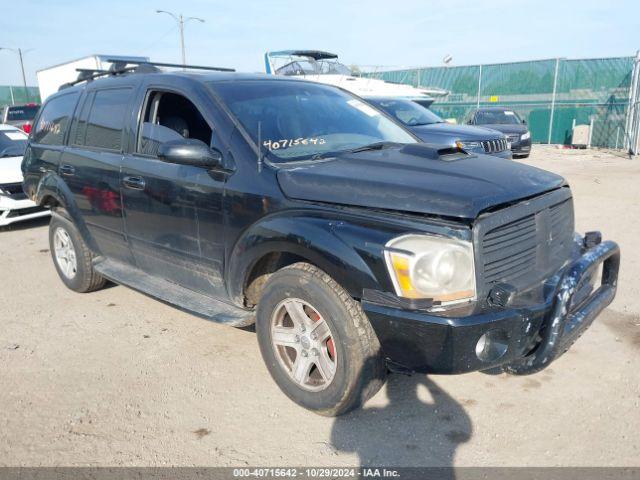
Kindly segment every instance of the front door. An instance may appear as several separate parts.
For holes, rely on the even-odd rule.
[[[222,220],[221,207],[224,182],[214,180],[204,168],[170,163],[160,160],[157,156],[158,147],[165,142],[182,138],[195,138],[211,145],[212,129],[194,104],[185,96],[174,91],[149,89],[146,95],[137,140],[131,154],[125,156],[121,176],[126,232],[137,266],[151,275],[165,279],[190,289],[215,297],[222,293],[221,263],[222,251],[219,260],[205,257],[199,235],[198,207],[204,205],[209,205],[208,216],[213,208],[219,212],[217,219],[221,227]]]

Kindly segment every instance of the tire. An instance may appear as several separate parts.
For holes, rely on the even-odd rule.
[[[53,212],[49,228],[49,242],[52,259],[58,274],[63,282],[69,289],[81,293],[91,292],[100,289],[106,284],[106,280],[94,271],[92,263],[93,255],[72,222],[57,212]],[[68,240],[68,248],[65,244]]]
[[[327,274],[314,266],[306,263],[296,263],[278,271],[271,276],[265,286],[257,309],[256,328],[261,353],[271,376],[285,394],[298,405],[324,416],[339,416],[361,405],[374,395],[384,384],[386,377],[386,369],[378,340],[359,303],[355,300]],[[294,372],[304,372],[296,376],[302,381],[294,379]],[[299,327],[302,323],[307,325],[303,332]],[[295,315],[289,315],[289,311],[293,311]]]

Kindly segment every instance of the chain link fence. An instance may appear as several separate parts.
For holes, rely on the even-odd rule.
[[[592,59],[553,59],[494,64],[447,67],[434,67],[368,72],[361,75],[389,81],[408,84],[418,87],[435,87],[445,89],[451,93],[445,97],[438,98],[431,108],[443,118],[454,119],[460,124],[473,109],[485,106],[506,106],[517,112],[530,126],[533,141],[539,143],[570,144],[574,125],[586,124],[592,126],[590,145],[609,148],[637,149],[638,139],[638,102],[639,90],[638,58],[632,56]]]
[[[29,103],[40,103],[40,96],[38,87],[27,87],[26,90],[24,86],[0,86],[0,111],[2,111],[6,105],[19,105]]]

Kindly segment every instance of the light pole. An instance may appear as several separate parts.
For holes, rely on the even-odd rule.
[[[173,13],[167,11],[161,10],[156,10],[156,13],[164,13],[169,15],[178,23],[180,34],[180,40],[182,60],[182,64],[186,66],[186,58],[184,38],[184,27],[187,22],[191,20],[199,21],[199,22],[203,23],[206,21],[204,19],[196,17],[189,17],[185,18],[182,14],[177,15]]]
[[[0,47],[0,50],[8,50],[13,51],[13,52],[18,54],[19,58],[22,76],[24,89],[25,91],[25,98],[28,98],[28,91],[25,72],[23,60],[23,51],[21,48],[14,49],[16,48],[2,47]],[[25,51],[24,52],[25,53],[32,49],[27,50]]]

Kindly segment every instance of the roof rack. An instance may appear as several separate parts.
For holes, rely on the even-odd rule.
[[[204,66],[194,65],[188,65],[169,63],[154,62],[144,61],[134,61],[122,60],[108,59],[105,61],[114,63],[141,65],[148,65],[158,67],[167,67],[187,69],[204,70],[214,71],[229,72],[235,72],[235,69],[231,68],[221,67]]]
[[[110,75],[118,75],[130,72],[136,71],[139,67],[128,67],[122,66],[119,68],[113,68],[114,64],[109,70],[89,69],[83,69],[79,68],[75,70],[79,73],[77,79],[73,81],[64,84],[59,87],[59,91],[73,86],[82,82],[89,82],[100,77]]]
[[[111,65],[108,70],[92,69],[85,69],[79,68],[75,70],[79,73],[76,80],[63,84],[58,90],[62,90],[70,87],[82,82],[89,82],[97,78],[110,75],[114,76],[129,73],[157,73],[161,71],[158,67],[170,67],[188,69],[228,72],[235,72],[235,69],[222,67],[215,67],[177,64],[145,61],[135,61],[116,59],[106,59]],[[135,66],[126,66],[131,64]]]

